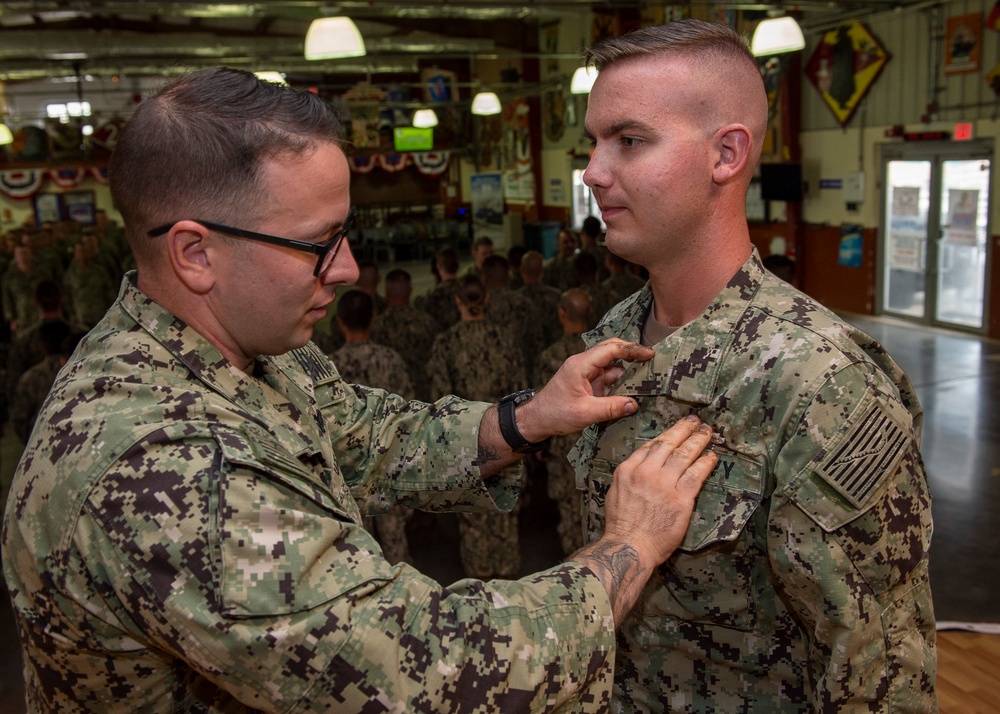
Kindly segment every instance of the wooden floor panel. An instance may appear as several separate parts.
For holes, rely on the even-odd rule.
[[[937,687],[941,714],[997,714],[1000,710],[1000,635],[960,631],[943,631],[938,633],[938,668]]]

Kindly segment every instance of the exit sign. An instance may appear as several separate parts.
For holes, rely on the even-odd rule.
[[[954,126],[953,139],[957,141],[962,141],[971,140],[973,137],[973,126],[971,122],[969,123],[959,123]]]

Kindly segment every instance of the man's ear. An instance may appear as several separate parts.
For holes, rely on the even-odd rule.
[[[719,129],[715,137],[717,153],[717,160],[713,172],[713,178],[716,184],[724,184],[741,175],[746,168],[749,161],[752,144],[751,133],[746,126],[739,124],[731,124]]]
[[[215,244],[210,231],[194,221],[180,221],[174,225],[164,238],[166,240],[167,254],[174,272],[183,284],[191,291],[198,294],[205,294],[213,287],[216,277],[214,273],[215,261],[219,259]]]

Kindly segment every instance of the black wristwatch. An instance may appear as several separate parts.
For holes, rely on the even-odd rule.
[[[539,442],[528,442],[521,434],[516,426],[515,413],[516,407],[529,401],[535,394],[535,389],[526,389],[508,395],[501,399],[498,405],[498,413],[500,430],[504,439],[514,452],[520,454],[526,454],[540,452],[548,444],[549,438]]]

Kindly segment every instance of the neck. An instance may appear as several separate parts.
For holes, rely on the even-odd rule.
[[[686,324],[699,316],[725,286],[750,255],[752,248],[748,236],[746,240],[714,241],[710,247],[686,251],[682,256],[668,256],[661,262],[647,266],[650,273],[650,284],[654,299],[654,318],[662,324],[679,326]]]

